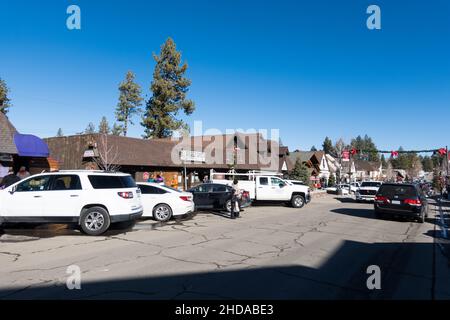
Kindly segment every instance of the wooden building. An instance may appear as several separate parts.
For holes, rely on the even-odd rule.
[[[250,170],[268,170],[277,172],[290,169],[291,165],[288,159],[288,148],[279,146],[276,142],[264,139],[260,134],[250,134],[237,133],[224,135],[188,137],[179,140],[165,139],[142,139],[112,135],[96,134],[88,134],[48,138],[44,139],[49,147],[51,157],[57,160],[61,169],[103,169],[118,170],[129,173],[138,181],[144,181],[148,175],[153,176],[159,175],[163,177],[166,184],[178,188],[183,187],[185,177],[187,187],[197,184],[210,175],[210,169],[220,172],[226,172],[232,168],[238,172],[246,172]]]

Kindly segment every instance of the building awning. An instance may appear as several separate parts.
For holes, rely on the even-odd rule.
[[[49,157],[49,150],[47,144],[41,139],[33,135],[27,134],[23,134],[16,133],[14,136],[14,140],[19,156],[34,157]]]

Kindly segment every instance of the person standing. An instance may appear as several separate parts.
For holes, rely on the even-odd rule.
[[[26,178],[30,176],[30,173],[27,171],[25,166],[21,166],[17,174],[17,177],[21,178],[19,179],[21,180]]]
[[[147,180],[147,182],[156,182],[155,177],[154,179],[154,174],[151,174]]]
[[[18,176],[14,174],[14,172],[13,168],[9,168],[8,173],[1,181],[0,184],[0,189],[4,189],[21,180]]]
[[[159,185],[164,185],[164,179],[159,173],[156,177],[156,183],[161,184]]]
[[[231,206],[231,219],[235,219],[239,217],[240,208],[239,207],[239,200],[240,190],[238,186],[238,180],[236,179],[234,179],[232,186]]]

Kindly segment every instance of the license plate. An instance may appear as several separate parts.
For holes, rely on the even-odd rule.
[[[401,201],[396,200],[392,200],[392,204],[399,205],[401,204]]]

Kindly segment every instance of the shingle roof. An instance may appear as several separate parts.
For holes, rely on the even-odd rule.
[[[0,112],[0,153],[13,154],[17,154],[17,150],[14,141],[14,134],[18,132],[17,131],[8,119],[4,114]]]
[[[289,158],[294,165],[298,158],[301,162],[306,162],[310,160],[314,154],[316,152],[312,151],[296,151],[290,153]]]

